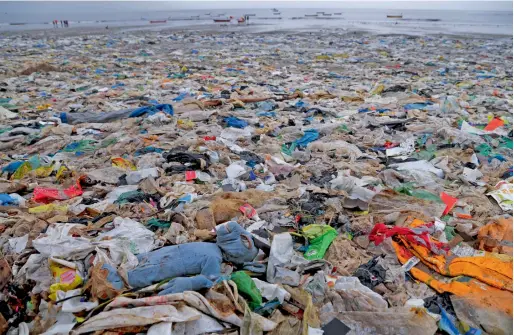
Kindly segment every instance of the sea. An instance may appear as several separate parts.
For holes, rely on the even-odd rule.
[[[273,2],[268,2],[269,8],[199,8],[191,9],[173,8],[173,2],[10,2],[0,2],[0,33],[4,31],[61,29],[60,20],[68,20],[70,28],[115,27],[125,27],[129,29],[146,29],[185,28],[216,24],[238,26],[237,19],[249,15],[248,23],[258,31],[326,29],[345,29],[366,30],[381,33],[403,33],[418,34],[435,33],[458,34],[487,34],[512,36],[513,30],[512,1],[509,10],[468,10],[464,2],[461,10],[435,9],[403,9],[396,2],[395,9],[379,8],[351,8],[351,6],[340,6],[336,8],[291,8],[291,4],[287,8],[273,7]],[[231,19],[231,23],[215,23],[213,19]],[[57,29],[51,24],[53,20],[60,21]],[[303,2],[294,2],[301,7]]]

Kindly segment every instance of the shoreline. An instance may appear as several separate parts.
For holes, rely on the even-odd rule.
[[[24,37],[31,38],[42,38],[67,37],[109,35],[138,35],[148,33],[154,33],[203,32],[208,31],[214,33],[240,33],[272,35],[284,33],[291,34],[314,33],[339,33],[352,34],[356,33],[377,36],[446,36],[453,38],[491,39],[506,38],[512,38],[512,34],[467,32],[451,31],[444,32],[437,29],[429,29],[426,27],[382,27],[383,29],[374,26],[360,25],[337,27],[324,27],[320,25],[307,26],[303,28],[293,28],[283,27],[271,24],[259,23],[242,26],[233,25],[221,26],[218,24],[201,24],[186,26],[171,27],[169,26],[141,26],[137,25],[129,26],[116,26],[107,28],[103,27],[75,27],[52,29],[42,29],[20,30],[0,31],[0,38]]]

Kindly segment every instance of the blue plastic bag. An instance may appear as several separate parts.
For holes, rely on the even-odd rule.
[[[241,128],[241,129],[247,127],[249,123],[236,117],[231,116],[229,117],[224,118],[224,122],[226,123],[228,127]]]
[[[310,130],[305,130],[302,138],[298,139],[293,142],[297,147],[305,147],[310,143],[318,139],[319,138],[319,134],[317,130],[313,129],[308,129]]]
[[[138,117],[147,114],[147,116],[152,115],[158,112],[158,111],[162,111],[170,115],[174,115],[172,105],[168,104],[157,104],[159,105],[149,106],[140,107],[138,108],[133,110],[129,115],[129,117]]]
[[[8,194],[4,193],[0,193],[0,205],[4,206],[11,205],[17,205],[18,203],[18,201],[14,198],[13,198]]]
[[[441,318],[439,322],[439,329],[443,330],[450,335],[482,335],[482,330],[474,328],[469,326],[464,326],[469,329],[461,331],[457,324],[458,320],[450,314],[446,312],[442,306],[438,303],[441,313]]]
[[[410,103],[412,104],[407,104],[403,106],[405,110],[419,109],[420,110],[426,109],[426,107],[431,105],[431,103]]]

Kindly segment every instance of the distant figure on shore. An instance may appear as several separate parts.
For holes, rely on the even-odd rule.
[[[68,20],[65,20],[65,26],[68,27],[69,27],[69,24]]]
[[[61,29],[63,26],[63,20],[60,20],[61,25]]]

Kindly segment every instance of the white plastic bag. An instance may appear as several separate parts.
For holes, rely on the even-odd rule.
[[[283,288],[278,285],[265,282],[260,280],[256,278],[252,278],[257,288],[260,292],[263,297],[270,301],[277,298],[281,304],[286,300],[290,300],[290,293]]]
[[[275,277],[276,271],[275,267],[285,265],[289,263],[294,254],[292,236],[288,233],[282,233],[274,236],[271,247],[270,252],[267,269],[267,281],[270,283],[275,283]]]

